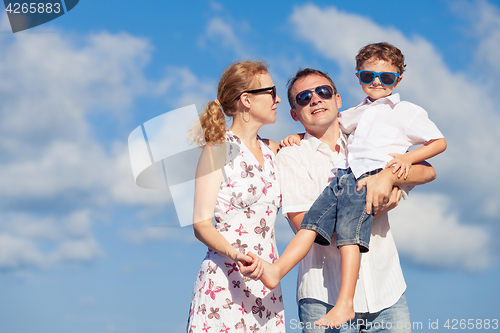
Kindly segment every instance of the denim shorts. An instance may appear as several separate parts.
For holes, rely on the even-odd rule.
[[[299,309],[300,328],[302,328],[302,333],[358,333],[362,332],[373,333],[380,333],[384,332],[391,333],[412,333],[411,327],[410,316],[405,295],[404,293],[394,305],[375,313],[357,313],[354,319],[344,324],[341,329],[330,328],[315,326],[314,322],[326,315],[327,312],[331,310],[333,306],[315,299],[304,298],[300,300],[298,305]]]
[[[337,239],[337,247],[344,245],[357,244],[360,246],[360,252],[367,252],[369,248],[369,243],[373,219],[373,214],[366,214],[366,187],[363,187],[360,191],[356,191],[357,187],[357,181],[368,176],[378,173],[381,169],[363,174],[359,179],[356,179],[350,168],[346,169],[338,169],[337,175],[318,197],[309,210],[304,216],[301,225],[300,229],[309,229],[317,232],[315,242],[321,245],[330,245],[333,234],[336,233]]]

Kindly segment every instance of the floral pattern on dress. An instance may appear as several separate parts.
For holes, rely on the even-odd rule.
[[[228,130],[226,137],[227,142],[231,143],[224,169],[224,177],[220,188],[215,210],[215,227],[231,245],[243,253],[250,251],[272,264],[278,258],[274,229],[277,213],[281,204],[281,196],[274,165],[274,155],[268,146],[258,137],[264,158],[264,165],[261,165],[239,138]],[[280,284],[271,291],[260,282],[241,275],[237,264],[214,251],[209,249],[201,265],[193,290],[193,296],[190,308],[187,332],[267,332],[278,333],[285,332],[284,313]],[[239,147],[239,152],[232,151]]]

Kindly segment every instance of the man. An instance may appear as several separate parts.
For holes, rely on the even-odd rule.
[[[292,118],[304,126],[306,133],[299,146],[286,147],[279,152],[276,160],[283,200],[282,211],[295,231],[299,229],[304,214],[332,179],[331,170],[336,163],[345,159],[345,137],[341,134],[337,117],[338,110],[341,106],[341,100],[331,79],[323,72],[311,69],[300,70],[289,82],[288,93]],[[355,319],[341,326],[340,332],[357,332],[367,328],[371,332],[411,332],[408,308],[404,293],[406,286],[400,265],[397,251],[390,229],[386,212],[397,205],[401,194],[396,186],[423,184],[434,179],[435,175],[433,168],[427,164],[413,165],[406,180],[397,178],[390,169],[383,170],[377,175],[366,178],[361,183],[367,187],[367,211],[374,209],[376,214],[372,229],[368,253],[362,254],[359,274],[354,300]],[[314,244],[308,254],[300,263],[297,296],[299,308],[299,316],[304,333],[315,332],[339,332],[337,329],[314,326],[314,321],[320,319],[334,306],[338,296],[340,281],[340,254],[337,248],[334,234],[331,245],[325,246]],[[325,86],[333,88],[333,94],[329,93]]]

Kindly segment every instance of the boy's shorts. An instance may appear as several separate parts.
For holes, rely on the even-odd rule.
[[[376,174],[383,169],[378,169],[364,174],[358,179],[355,178],[350,168],[346,169],[337,169],[337,175],[316,200],[304,217],[301,224],[301,229],[309,229],[317,232],[315,242],[321,245],[330,245],[333,233],[336,233],[337,239],[337,247],[344,245],[357,244],[360,246],[360,252],[368,252],[371,231],[373,220],[373,209],[371,214],[366,214],[366,185],[360,191],[356,191],[357,185],[357,181],[371,175]]]

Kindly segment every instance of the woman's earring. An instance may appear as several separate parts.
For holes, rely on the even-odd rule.
[[[250,111],[246,111],[248,112],[243,112],[243,115],[242,115],[244,122],[248,123],[250,120]],[[245,119],[245,114],[248,113],[248,120]]]

